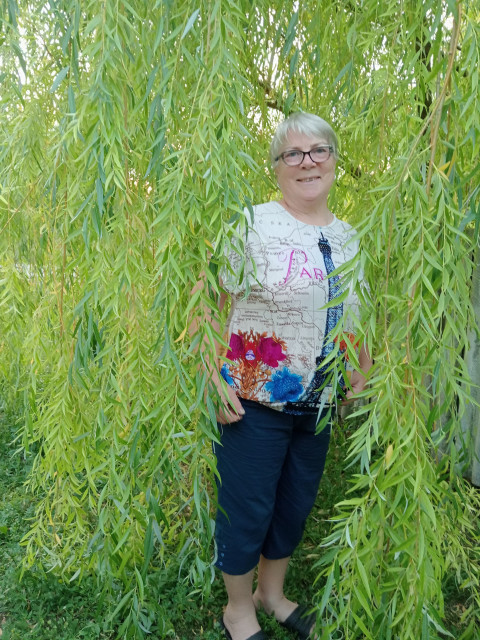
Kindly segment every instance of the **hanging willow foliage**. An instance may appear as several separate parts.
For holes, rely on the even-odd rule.
[[[472,597],[464,637],[473,638],[480,604],[479,533],[474,516],[475,496],[456,475],[458,422],[470,395],[464,358],[474,321],[469,294],[475,236],[469,226],[480,217],[478,205],[480,8],[478,2],[348,1],[156,1],[2,0],[0,30],[0,385],[2,401],[25,412],[22,446],[37,453],[29,484],[37,499],[36,516],[26,540],[26,566],[40,565],[70,581],[94,572],[111,602],[111,618],[121,622],[118,636],[143,637],[155,618],[166,635],[171,623],[152,586],[165,565],[175,561],[207,593],[213,575],[211,565],[214,410],[200,359],[215,339],[205,319],[218,289],[216,275],[242,210],[276,195],[266,164],[268,143],[277,121],[296,108],[312,111],[332,122],[343,144],[333,208],[358,229],[362,239],[361,266],[371,287],[363,321],[376,362],[350,447],[350,461],[358,470],[350,496],[341,504],[316,570],[322,585],[316,601],[321,638],[427,639],[441,637],[443,609],[442,579],[452,566]],[[206,273],[207,288],[193,289],[200,274]]]

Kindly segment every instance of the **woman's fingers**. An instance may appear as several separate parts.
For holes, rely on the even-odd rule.
[[[219,389],[220,395],[223,402],[223,406],[219,408],[217,418],[220,424],[228,424],[240,421],[245,413],[245,411],[239,399],[234,390],[228,386],[226,398],[223,389]]]
[[[224,425],[233,423],[237,422],[241,420],[243,416],[236,412],[232,411],[232,409],[224,407],[217,413],[217,419],[219,423]]]
[[[233,389],[229,386],[228,391],[229,399],[233,405],[235,409],[236,414],[242,416],[246,413],[242,405],[240,400]]]

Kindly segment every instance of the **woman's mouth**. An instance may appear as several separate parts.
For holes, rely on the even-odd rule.
[[[311,177],[302,179],[298,179],[298,181],[303,182],[312,182],[321,179],[319,176],[313,176],[315,177]]]

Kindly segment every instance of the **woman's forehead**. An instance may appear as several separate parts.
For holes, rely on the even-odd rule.
[[[304,134],[296,131],[290,131],[283,146],[285,148],[295,148],[310,149],[316,146],[321,145],[328,145],[328,141],[322,136],[313,136],[308,134]]]

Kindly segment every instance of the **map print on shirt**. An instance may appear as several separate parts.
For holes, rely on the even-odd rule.
[[[317,390],[326,378],[320,363],[334,346],[324,338],[342,317],[344,304],[357,309],[359,301],[351,292],[345,302],[326,310],[321,307],[341,293],[339,276],[326,277],[337,267],[354,257],[358,248],[355,243],[346,244],[354,232],[350,225],[335,218],[331,224],[323,227],[303,224],[290,215],[278,202],[255,206],[253,226],[249,230],[245,243],[246,272],[248,280],[248,296],[245,295],[246,283],[240,284],[227,274],[223,283],[233,300],[229,329],[230,347],[226,357],[234,364],[224,364],[221,372],[226,381],[234,388],[240,397],[257,401],[273,408],[291,413],[314,412],[331,390],[327,386],[320,394]],[[234,272],[239,271],[241,258],[233,252],[229,259]]]

